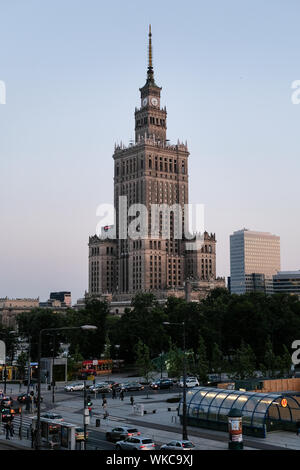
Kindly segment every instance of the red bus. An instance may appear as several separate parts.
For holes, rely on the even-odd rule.
[[[97,360],[86,360],[81,363],[81,369],[79,370],[79,374],[80,378],[85,379],[86,377],[91,375],[96,376],[104,374],[108,374],[112,373],[113,361],[110,359],[103,359],[99,360],[95,359]]]

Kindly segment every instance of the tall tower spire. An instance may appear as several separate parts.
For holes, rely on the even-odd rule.
[[[148,55],[148,64],[147,79],[148,84],[149,82],[154,83],[154,75],[152,63],[152,42],[151,23],[149,26],[149,32],[148,36],[149,36]]]

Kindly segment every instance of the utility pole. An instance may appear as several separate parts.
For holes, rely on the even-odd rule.
[[[86,385],[86,380],[84,380],[84,413],[83,417],[84,421],[84,450],[86,450],[87,446],[86,447],[87,435],[87,424],[89,424],[89,411],[87,406],[87,402]]]
[[[182,420],[182,439],[184,440],[188,440],[187,429],[187,415],[186,394],[186,378],[187,374],[186,359],[186,324],[185,320],[180,323],[172,322],[163,322],[163,324],[168,325],[178,325],[182,326],[183,330],[183,356],[184,354],[183,361],[183,406],[182,411],[183,409]]]
[[[53,335],[53,350],[52,367],[52,371],[51,375],[52,381],[52,403],[56,402],[55,401],[55,387],[54,370],[55,352],[55,335]]]

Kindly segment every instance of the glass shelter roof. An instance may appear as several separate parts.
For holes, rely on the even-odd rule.
[[[300,396],[296,392],[292,394],[283,392],[271,393],[264,393],[223,389],[207,387],[196,387],[191,390],[187,390],[186,396],[187,412],[187,416],[193,418],[201,420],[223,422],[227,422],[227,417],[231,409],[238,409],[243,417],[243,424],[254,427],[263,427],[267,419],[292,422],[300,421]],[[180,401],[178,414],[182,416],[182,400]]]

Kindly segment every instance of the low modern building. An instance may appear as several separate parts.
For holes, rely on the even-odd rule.
[[[273,289],[274,293],[283,293],[298,296],[300,300],[300,270],[296,271],[283,271],[279,272],[273,276]]]

